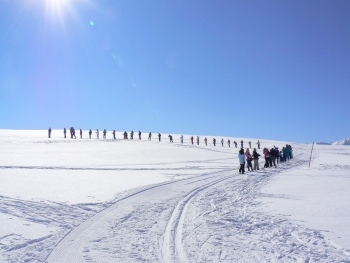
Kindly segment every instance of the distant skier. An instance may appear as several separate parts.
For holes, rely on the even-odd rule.
[[[207,146],[207,138],[205,137],[204,141],[206,146]]]
[[[64,135],[64,138],[66,138],[66,129],[65,127],[63,131]]]
[[[112,132],[114,140],[116,139],[116,131],[114,129],[113,132]]]
[[[173,140],[172,135],[167,136],[169,137],[170,143],[173,143]]]
[[[130,139],[133,140],[134,132],[132,130],[130,133]]]
[[[237,148],[237,143],[238,142],[234,141],[235,148]]]
[[[270,167],[271,160],[270,159],[270,153],[268,149],[266,147],[265,149],[264,147],[263,152],[265,159],[265,163],[264,168],[266,168]]]
[[[103,139],[106,139],[106,134],[107,132],[105,128],[103,131]]]
[[[52,131],[50,127],[48,130],[48,138],[51,138],[51,131]]]
[[[224,139],[221,140],[222,148],[224,145]]]
[[[217,139],[213,138],[213,145],[216,146],[216,140]]]
[[[75,140],[76,138],[75,131],[74,127],[72,127],[70,128],[71,136],[72,140],[74,136]]]
[[[183,145],[183,135],[181,135],[180,140]]]
[[[159,132],[158,135],[159,143],[161,140],[161,134]]]
[[[148,140],[152,141],[151,140],[152,136],[152,134],[153,133],[149,132]]]
[[[258,149],[260,149],[260,143],[259,139],[257,143],[258,145]]]
[[[82,140],[82,129],[80,129],[80,137]]]
[[[193,146],[193,139],[194,139],[192,135],[190,139]]]
[[[123,133],[123,135],[124,139],[128,139],[128,135],[126,131]]]
[[[99,138],[99,130],[97,129],[95,133],[96,133],[97,137],[98,140]]]
[[[138,132],[139,140],[141,140],[141,131]]]
[[[244,148],[243,145],[243,140],[241,140],[241,148],[243,149]]]
[[[256,148],[254,148],[253,153],[254,166],[254,170],[259,170],[259,158],[260,154],[257,153]]]
[[[92,131],[90,128],[89,133],[89,137],[91,140]]]
[[[197,141],[197,145],[199,145],[199,137],[198,135],[196,139]]]
[[[230,146],[230,140],[228,138],[228,143],[227,141],[229,148]]]
[[[240,149],[238,156],[240,165],[239,172],[240,174],[244,174],[245,170],[245,161],[246,157],[244,153],[244,150],[242,149]]]
[[[249,147],[251,150],[251,141],[249,141]]]
[[[253,171],[252,162],[253,158],[249,151],[249,150],[247,147],[245,154],[247,162],[247,165],[248,171]]]

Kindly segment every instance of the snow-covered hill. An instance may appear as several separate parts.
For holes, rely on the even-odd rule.
[[[276,141],[260,140],[261,146],[270,148],[274,145],[281,148],[287,144],[293,144],[294,159],[274,167],[238,175],[238,149],[228,145],[226,140],[244,141],[244,147],[250,140],[255,148],[257,139],[223,137],[225,144],[220,145],[221,137],[217,137],[217,146],[212,145],[213,136],[207,136],[209,144],[205,145],[201,135],[199,145],[189,143],[190,135],[185,135],[184,145],[180,143],[179,135],[173,135],[175,143],[170,143],[166,133],[160,143],[155,135],[150,142],[146,134],[139,140],[122,140],[120,131],[115,141],[109,131],[106,139],[87,139],[87,131],[83,131],[83,139],[62,139],[62,131],[54,130],[51,139],[47,139],[47,131],[24,131],[0,130],[0,262],[215,262],[350,262],[350,212],[348,208],[350,197],[348,186],[350,182],[349,147],[315,145],[310,169],[308,165],[312,145]],[[264,161],[261,157],[261,169]]]
[[[337,141],[332,143],[332,145],[350,145],[350,138],[348,138],[343,140]]]

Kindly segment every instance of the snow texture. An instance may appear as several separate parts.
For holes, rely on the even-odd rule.
[[[259,159],[261,170],[238,175],[238,148],[211,144],[213,136],[207,136],[209,143],[206,147],[201,136],[199,145],[189,143],[190,135],[185,135],[184,145],[179,142],[180,135],[173,135],[174,143],[170,143],[166,133],[160,143],[155,136],[150,142],[145,134],[143,140],[123,140],[119,131],[116,141],[108,132],[107,139],[87,139],[87,131],[83,131],[83,139],[63,139],[62,131],[54,130],[51,139],[47,138],[47,131],[24,131],[0,130],[0,221],[0,262],[180,262],[350,262],[350,211],[348,205],[350,201],[349,185],[350,181],[350,147],[338,145],[315,145],[309,169],[311,145],[286,142],[260,140],[262,147],[292,145],[294,158],[273,168],[263,168],[263,158]],[[243,139],[245,148],[251,140],[255,148],[257,139],[222,137],[226,140],[239,142]]]
[[[337,141],[332,143],[332,145],[350,145],[350,138],[348,138],[343,140]]]

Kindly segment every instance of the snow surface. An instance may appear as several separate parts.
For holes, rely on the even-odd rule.
[[[262,169],[242,175],[238,174],[238,149],[227,146],[227,139],[247,142],[251,140],[255,148],[257,139],[247,138],[225,138],[224,148],[219,142],[215,148],[212,144],[212,136],[208,136],[208,146],[204,145],[202,135],[199,146],[190,144],[188,134],[183,145],[179,142],[180,135],[174,135],[174,143],[170,143],[165,133],[160,143],[154,134],[151,142],[144,133],[143,140],[121,140],[122,132],[118,132],[117,140],[112,140],[111,131],[107,135],[107,139],[87,139],[87,131],[83,131],[83,139],[63,139],[62,130],[53,130],[51,139],[47,139],[47,131],[0,130],[0,223],[0,262],[213,262],[350,262],[350,191],[350,147],[334,145],[315,145],[310,168],[309,163],[311,145],[286,142],[260,140],[262,147],[283,146],[287,143],[293,146],[294,158],[276,168]],[[218,142],[223,138],[215,136]]]

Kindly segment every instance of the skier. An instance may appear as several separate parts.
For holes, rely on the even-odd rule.
[[[183,143],[183,135],[182,134],[180,138],[182,145]]]
[[[244,154],[244,150],[242,149],[240,149],[238,156],[240,164],[239,172],[240,174],[244,174],[245,170],[245,162],[246,156]]]
[[[130,139],[133,140],[134,132],[132,130],[130,133]]]
[[[116,139],[116,133],[114,129],[112,133],[113,134],[113,138]]]
[[[162,134],[158,133],[159,143],[161,140],[161,135]]]
[[[235,148],[237,148],[237,142],[235,141],[234,140]]]
[[[89,137],[91,140],[91,136],[92,132],[90,128],[89,133]]]
[[[50,127],[49,126],[48,133],[48,138],[51,138],[51,131],[52,131]]]
[[[128,139],[128,136],[126,131],[123,133],[124,139]]]
[[[230,140],[228,138],[228,143],[227,141],[229,148],[230,146]]]
[[[251,150],[251,141],[249,141],[249,147]]]
[[[276,167],[276,163],[275,161],[276,157],[274,148],[271,148],[270,151],[270,161],[271,159],[270,164],[271,168],[273,164],[274,167]]]
[[[270,165],[270,154],[267,148],[265,148],[264,147],[263,152],[265,159],[265,163],[264,168],[268,168]]]
[[[148,140],[151,140],[152,134],[153,133],[149,132]]]
[[[173,140],[172,135],[167,136],[169,137],[170,143],[173,143]]]
[[[107,132],[105,128],[103,131],[103,139],[106,139],[106,134]]]
[[[65,127],[63,132],[64,134],[64,138],[66,138],[66,128]]]
[[[252,162],[253,158],[249,151],[249,150],[247,147],[245,154],[247,162],[247,165],[248,171],[253,171]]]
[[[193,137],[192,135],[190,139],[192,144],[193,146]]]
[[[198,135],[196,141],[197,139],[197,145],[199,145],[199,137]]]
[[[241,148],[243,149],[244,148],[243,145],[243,140],[241,140]]]
[[[141,140],[141,132],[140,131],[138,132],[139,140]]]
[[[213,143],[214,147],[216,143],[216,140],[217,139],[213,138]]]
[[[74,127],[71,127],[71,138],[75,137],[74,138],[76,139],[75,131]]]
[[[98,140],[99,138],[99,130],[97,129],[95,133],[96,133],[97,137]]]
[[[207,146],[207,138],[205,137],[204,141],[206,146]]]
[[[80,128],[80,137],[82,140],[82,130]]]
[[[256,148],[254,148],[253,152],[254,166],[254,170],[259,170],[259,158],[260,154],[257,153]]]
[[[260,143],[259,139],[257,143],[258,145],[258,149],[260,149]]]
[[[223,148],[224,142],[223,138],[221,141],[222,146]]]

